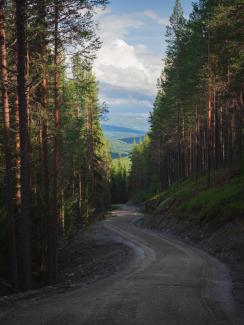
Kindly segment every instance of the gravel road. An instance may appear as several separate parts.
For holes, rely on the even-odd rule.
[[[82,288],[21,305],[10,311],[0,320],[0,324],[29,325],[63,325],[75,324],[96,325],[219,325],[244,325],[244,317],[239,307],[234,301],[232,295],[232,284],[228,271],[224,265],[214,258],[202,251],[172,239],[166,238],[155,232],[137,227],[133,223],[140,215],[133,207],[122,206],[120,210],[114,211],[111,217],[104,222],[104,227],[111,232],[114,236],[133,248],[135,253],[134,257],[125,269],[95,283]]]

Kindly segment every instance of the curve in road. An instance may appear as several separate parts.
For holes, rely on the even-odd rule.
[[[244,317],[232,298],[232,284],[228,271],[224,265],[204,252],[172,239],[166,238],[155,232],[136,227],[133,222],[140,214],[132,207],[124,206],[119,210],[114,211],[111,217],[104,222],[104,227],[110,230],[112,234],[132,247],[135,252],[135,257],[124,271],[89,286],[59,295],[46,298],[17,309],[5,316],[0,322],[2,324],[33,325],[56,325],[82,324],[89,325],[201,325],[244,325]]]

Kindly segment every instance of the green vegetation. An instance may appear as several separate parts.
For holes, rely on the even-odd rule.
[[[112,165],[111,187],[112,202],[115,204],[124,203],[128,202],[129,196],[129,185],[128,178],[131,166],[131,162],[130,159],[126,158],[119,158],[113,160]]]
[[[199,179],[190,178],[184,181],[172,185],[168,190],[153,196],[146,200],[145,204],[147,211],[156,211],[161,212],[165,209],[172,216],[182,219],[190,220],[198,222],[203,220],[208,221],[215,220],[220,223],[228,221],[237,217],[242,217],[244,214],[244,203],[243,199],[244,195],[244,190],[243,186],[244,180],[244,172],[238,171],[234,177],[230,178],[227,169],[221,169],[216,173],[212,188],[206,189],[206,176],[202,175]]]
[[[179,216],[179,213],[182,217],[187,216],[194,218],[202,219],[217,218],[221,221],[231,219],[236,217],[243,216],[244,211],[244,207],[243,196],[244,192],[243,190],[244,176],[240,177],[236,177],[225,183],[207,190],[204,190],[191,198],[187,203],[180,203],[176,211]]]
[[[121,157],[128,157],[132,152],[135,144],[140,144],[138,143],[142,142],[144,137],[138,136],[133,136],[135,137],[131,137],[120,139],[111,139],[110,137],[109,142],[110,150],[112,158],[115,159]]]
[[[244,64],[243,37],[244,19],[240,12],[243,8],[243,4],[236,0],[226,1],[220,1],[200,0],[194,4],[192,12],[188,20],[184,16],[180,0],[176,0],[175,5],[166,34],[168,44],[167,53],[150,122],[150,130],[148,136],[143,143],[135,147],[132,154],[131,183],[131,190],[134,200],[146,200],[146,208],[152,211],[156,209],[169,210],[175,216],[199,221],[214,218],[220,222],[244,215],[243,193],[244,181],[243,173],[237,171],[244,153],[244,120],[243,91],[244,87],[243,70]]]
[[[0,163],[0,277],[11,283],[12,291],[29,290],[35,285],[42,283],[56,283],[58,276],[58,242],[80,226],[84,229],[110,206],[110,180],[111,160],[100,122],[105,109],[99,105],[99,92],[96,79],[92,72],[93,61],[101,43],[97,37],[94,17],[97,7],[104,8],[107,0],[84,1],[74,0],[65,1],[19,0],[17,1],[0,1],[0,15],[1,61],[0,70],[1,74]],[[67,49],[71,50],[67,58]]]
[[[117,170],[121,167],[125,168],[127,174],[128,172],[129,174],[131,167],[131,160],[127,157],[123,157],[115,159],[112,162],[112,168],[116,170]]]
[[[135,123],[136,117],[131,118],[131,116],[115,116],[110,116],[109,121],[103,121],[102,126],[104,132],[109,141],[110,146],[110,150],[112,158],[115,159],[121,157],[128,157],[132,151],[135,143],[141,142],[145,134],[148,129],[148,126],[146,122],[146,118],[138,117],[140,123]]]
[[[110,139],[109,142],[110,149],[111,155],[113,159],[121,157],[125,157],[129,155],[131,152],[133,148],[133,146],[122,141],[118,139]]]

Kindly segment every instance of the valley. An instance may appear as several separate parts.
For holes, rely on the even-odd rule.
[[[143,141],[149,127],[148,122],[148,115],[113,115],[111,114],[107,120],[102,122],[102,128],[105,135],[108,140],[110,148],[111,157],[114,159],[121,157],[128,157],[132,151],[135,144],[138,144]]]

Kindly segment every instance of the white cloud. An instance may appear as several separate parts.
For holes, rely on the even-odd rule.
[[[147,64],[144,62],[146,53],[138,52],[135,46],[128,45],[126,42],[120,39],[117,39],[112,42],[103,46],[99,54],[94,67],[98,80],[112,85],[126,88],[137,89],[142,89],[146,90],[153,91],[155,86],[155,82],[157,78],[155,74],[158,73],[152,63]]]
[[[150,18],[156,22],[160,25],[164,27],[168,25],[169,23],[169,18],[167,17],[160,17],[158,14],[151,10],[147,10],[143,12],[146,17]]]
[[[110,12],[100,13],[99,19],[100,31],[100,36],[103,42],[103,45],[94,64],[94,70],[99,81],[115,86],[120,87],[146,91],[154,95],[156,91],[156,83],[162,68],[162,63],[159,54],[151,53],[145,44],[137,45],[129,45],[124,39],[132,29],[140,29],[146,25],[145,16],[155,20],[159,16],[154,17],[151,10],[143,13],[134,13],[118,15],[115,15]]]
[[[112,106],[123,105],[129,105],[134,106],[134,105],[138,106],[142,106],[146,108],[151,109],[152,107],[152,103],[148,100],[142,100],[131,97],[125,98],[106,98],[106,97],[102,99],[107,103],[107,104]]]
[[[143,26],[144,22],[138,17],[138,13],[132,14],[124,14],[118,15],[112,14],[110,10],[106,11],[107,10],[104,11],[99,13],[97,17],[97,18],[99,25],[100,35],[105,45],[107,41],[110,41],[119,38],[119,39],[123,39],[128,32],[129,28],[137,29]]]

